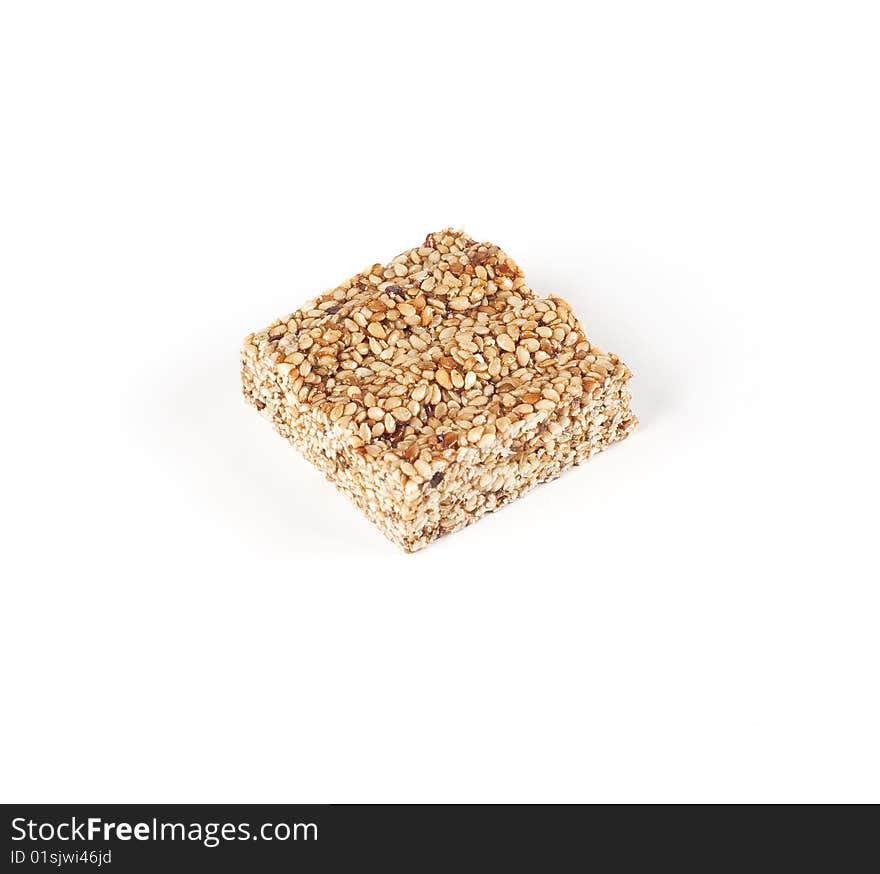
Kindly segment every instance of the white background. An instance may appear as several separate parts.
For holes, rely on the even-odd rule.
[[[0,15],[0,289],[3,315],[2,796],[5,801],[879,801],[876,338],[880,225],[877,23],[870,3],[493,3],[4,3]],[[634,371],[634,407],[642,424],[630,439],[525,499],[412,557],[397,551],[240,399],[237,353],[242,337],[375,260],[385,260],[448,224],[503,245],[538,291],[567,297],[597,344],[619,353]]]

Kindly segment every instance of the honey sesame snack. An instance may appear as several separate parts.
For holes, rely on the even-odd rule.
[[[241,353],[243,391],[246,399],[371,519],[386,536],[410,553],[445,534],[459,530],[628,435],[638,422],[630,411],[629,370],[616,356],[592,346],[568,304],[558,297],[540,298],[526,285],[522,271],[501,249],[450,229],[428,235],[423,244],[400,254],[386,265],[377,264],[305,304],[301,309],[246,338]]]

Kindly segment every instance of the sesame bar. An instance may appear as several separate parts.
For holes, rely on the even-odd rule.
[[[376,264],[245,339],[241,355],[244,397],[391,540],[410,553],[475,521],[628,435],[638,422],[630,411],[629,370],[616,356],[592,346],[567,302],[558,297],[541,298],[527,286],[521,269],[503,250],[450,229],[428,235],[424,242],[382,265]]]

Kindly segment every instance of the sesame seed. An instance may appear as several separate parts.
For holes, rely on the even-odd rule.
[[[452,381],[449,372],[441,368],[437,370],[435,378],[437,383],[447,389],[452,389],[453,387]]]
[[[501,333],[496,337],[496,341],[499,347],[508,352],[515,352],[516,346],[512,338],[506,333]]]

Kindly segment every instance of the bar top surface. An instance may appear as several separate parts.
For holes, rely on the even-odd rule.
[[[459,231],[447,230],[428,235],[422,245],[405,251],[385,265],[376,264],[311,301],[289,316],[246,339],[245,354],[271,360],[276,371],[287,376],[298,403],[350,432],[350,446],[374,456],[390,451],[409,461],[429,450],[432,456],[452,459],[461,448],[488,449],[549,419],[557,409],[575,406],[608,376],[623,366],[616,357],[592,348],[569,305],[559,297],[540,298],[526,285],[521,269],[498,246],[477,242]]]

